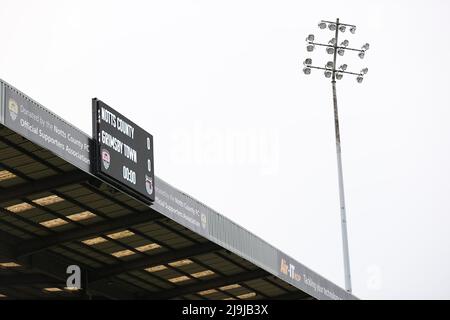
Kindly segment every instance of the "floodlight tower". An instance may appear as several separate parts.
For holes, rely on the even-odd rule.
[[[307,44],[306,48],[308,52],[312,52],[316,46],[320,46],[325,47],[327,53],[333,56],[333,61],[328,61],[324,67],[312,66],[312,58],[305,59],[303,71],[307,76],[311,73],[311,69],[315,69],[324,70],[324,74],[326,78],[331,78],[334,111],[335,131],[337,159],[339,190],[341,220],[345,281],[346,290],[351,293],[352,292],[350,268],[347,229],[346,213],[343,178],[341,152],[340,132],[339,127],[336,87],[336,79],[341,80],[344,74],[355,75],[358,83],[362,83],[364,75],[368,73],[368,68],[364,68],[358,73],[347,71],[347,64],[342,64],[337,69],[337,56],[343,56],[347,50],[358,52],[359,58],[363,59],[369,47],[368,43],[364,44],[361,49],[357,49],[348,47],[350,41],[344,40],[339,45],[339,32],[345,33],[347,27],[353,35],[356,31],[356,26],[348,24],[340,23],[339,18],[334,22],[323,20],[319,22],[318,26],[321,30],[327,28],[331,31],[334,31],[334,37],[327,44],[314,42],[315,38],[313,34],[308,35],[306,39]]]

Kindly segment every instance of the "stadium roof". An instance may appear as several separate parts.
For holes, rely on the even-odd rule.
[[[146,205],[127,194],[114,188],[91,173],[89,149],[82,145],[92,146],[92,139],[7,83],[1,81],[0,136],[0,299],[270,299],[355,299],[355,297],[225,217],[160,179],[156,178],[156,202],[151,206]],[[82,291],[66,287],[68,265],[78,265],[82,271]],[[81,142],[81,150],[76,149],[77,142]]]

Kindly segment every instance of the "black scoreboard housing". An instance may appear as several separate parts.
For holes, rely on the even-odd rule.
[[[97,98],[92,99],[93,139],[95,143],[94,157],[92,167],[94,174],[98,176],[115,187],[128,193],[147,204],[153,203],[155,199],[155,183],[153,151],[153,136],[147,132],[130,120]]]

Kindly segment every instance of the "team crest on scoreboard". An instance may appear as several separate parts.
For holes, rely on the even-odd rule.
[[[146,190],[149,195],[153,194],[153,179],[150,177],[146,175],[145,176],[145,184]]]
[[[13,121],[15,121],[17,117],[19,112],[19,108],[17,103],[14,99],[10,98],[8,102],[8,108],[10,116]]]
[[[111,160],[109,152],[105,149],[102,149],[101,154],[102,162],[105,169],[107,170],[109,169]]]

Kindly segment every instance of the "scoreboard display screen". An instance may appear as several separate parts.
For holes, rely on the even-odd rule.
[[[100,100],[94,98],[92,102],[93,112],[93,137],[96,141],[95,146],[95,154],[93,167],[95,174],[118,188],[131,193],[136,197],[145,202],[152,203],[155,199],[153,148],[153,136],[124,116]]]

